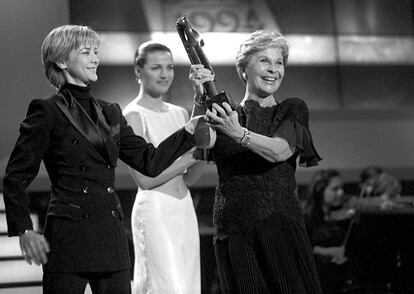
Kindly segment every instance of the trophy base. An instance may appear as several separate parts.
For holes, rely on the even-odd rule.
[[[195,126],[194,137],[195,143],[198,148],[208,148],[211,142],[210,129],[206,122],[204,118],[200,118],[197,123],[196,128]]]
[[[234,103],[227,95],[224,91],[223,91],[212,97],[207,98],[206,101],[207,108],[211,110],[212,104],[215,103],[221,106],[222,106],[222,103],[225,102],[229,104],[234,111],[236,108]]]

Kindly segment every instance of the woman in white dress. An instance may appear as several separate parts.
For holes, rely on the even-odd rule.
[[[138,187],[138,192],[134,203],[131,217],[135,259],[133,283],[133,293],[176,294],[196,294],[201,292],[200,275],[199,233],[197,219],[191,195],[186,183],[186,177],[190,174],[187,170],[197,162],[190,151],[178,159],[168,168],[158,176],[154,178],[147,177],[134,170],[130,170],[132,176]],[[163,140],[175,131],[185,125],[189,118],[186,110],[179,106],[163,101],[163,96],[168,90],[174,78],[174,68],[172,54],[169,48],[161,44],[147,41],[136,50],[134,62],[136,78],[140,86],[139,95],[125,107],[123,113],[136,134],[143,137],[156,146]]]

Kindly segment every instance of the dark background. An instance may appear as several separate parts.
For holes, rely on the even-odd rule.
[[[299,0],[262,0],[267,6],[273,21],[277,23],[282,34],[297,40],[306,52],[307,39],[327,37],[335,52],[333,61],[319,62],[310,58],[298,62],[292,59],[286,69],[285,79],[277,96],[278,101],[290,97],[301,97],[308,103],[311,113],[310,126],[317,149],[324,159],[319,167],[311,169],[298,169],[298,182],[306,183],[315,169],[330,167],[340,169],[348,181],[355,181],[363,167],[378,164],[401,179],[412,180],[414,173],[414,138],[411,133],[414,128],[414,75],[413,0],[390,1],[386,0],[319,0],[315,1]],[[56,26],[69,23],[89,25],[104,36],[109,33],[121,33],[141,41],[149,40],[152,20],[159,18],[168,18],[162,10],[146,11],[144,3],[161,3],[160,8],[174,9],[181,13],[180,9],[190,9],[189,17],[202,34],[215,28],[230,33],[235,29],[238,33],[268,25],[269,20],[256,13],[250,14],[249,26],[235,25],[236,17],[227,6],[239,3],[241,8],[255,1],[231,0],[223,1],[213,0],[200,1],[170,0],[157,1],[135,0],[88,0],[35,1],[29,0],[2,0],[0,4],[0,38],[1,42],[0,97],[2,104],[0,111],[0,179],[18,134],[18,125],[24,117],[29,100],[47,95],[54,91],[45,79],[40,61],[40,45],[47,33]],[[124,106],[137,95],[138,86],[134,78],[131,62],[124,63],[102,63],[98,70],[99,80],[92,88],[96,96]],[[185,60],[176,63],[175,80],[165,100],[181,105],[191,111],[192,88],[187,80],[189,62]],[[244,94],[242,85],[236,74],[233,59],[224,64],[213,65],[219,89],[224,90],[238,102]],[[134,187],[126,166],[120,162],[117,171],[117,188],[129,189]],[[46,172],[42,166],[38,177],[30,187],[34,190],[43,190],[49,187]],[[215,170],[212,166],[206,173],[207,181],[199,181],[198,186],[214,186],[216,179]],[[161,28],[168,33],[175,34],[174,24],[166,21]],[[220,14],[229,17],[228,26],[211,17]],[[374,42],[379,38],[391,38],[389,43]],[[222,6],[224,11],[216,10]],[[365,57],[375,56],[373,60]]]

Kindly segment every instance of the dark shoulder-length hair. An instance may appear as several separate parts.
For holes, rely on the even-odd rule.
[[[332,169],[325,169],[316,172],[313,176],[309,186],[308,194],[304,208],[304,213],[307,219],[311,224],[315,226],[319,225],[324,222],[324,213],[323,208],[324,196],[324,192],[331,180],[333,178],[341,176],[338,170]]]

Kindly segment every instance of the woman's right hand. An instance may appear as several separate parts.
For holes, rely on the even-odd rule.
[[[196,147],[192,147],[191,149],[186,152],[181,156],[180,155],[180,159],[186,162],[187,162],[188,166],[190,166],[198,161],[198,157],[197,159],[194,155],[194,153],[197,149]]]
[[[31,265],[33,261],[36,265],[45,264],[47,261],[47,254],[51,251],[48,243],[44,236],[32,230],[27,230],[24,234],[20,235],[20,239],[19,241],[21,250],[24,257],[27,263]]]

